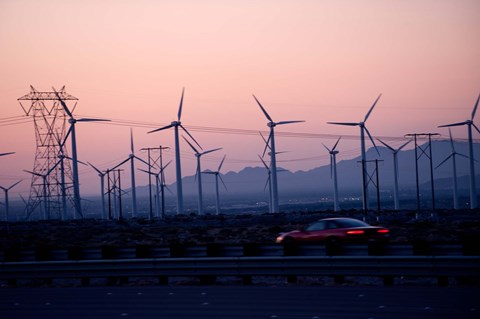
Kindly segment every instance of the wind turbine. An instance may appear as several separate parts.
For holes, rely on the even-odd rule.
[[[162,219],[164,216],[164,186],[165,188],[164,182],[162,177],[164,170],[168,167],[171,162],[170,160],[168,163],[159,170],[159,172],[155,173],[150,171],[139,169],[139,170],[155,177],[156,187],[156,202],[155,200],[156,208],[156,217],[160,217],[160,192],[162,195]]]
[[[258,155],[260,159],[267,171],[268,176],[267,179],[264,189],[268,186],[269,190],[269,212],[271,213],[273,212],[272,207],[272,187],[271,176],[271,172],[270,168],[263,159],[260,155]]]
[[[336,155],[340,152],[336,150],[336,148],[341,138],[340,136],[337,141],[332,148],[333,149],[329,149],[325,144],[322,145],[326,148],[330,155],[331,178],[333,178],[334,184],[334,211],[339,211],[340,209],[339,205],[338,192],[337,170],[336,165]]]
[[[100,177],[101,197],[102,205],[102,219],[106,219],[105,196],[104,187],[104,179],[107,174],[107,172],[103,172],[97,168],[92,164],[89,162],[87,163],[97,172],[99,177]]]
[[[183,136],[182,136],[187,143],[192,149],[195,153],[195,155],[197,159],[197,167],[195,176],[197,180],[198,190],[198,212],[199,214],[203,214],[203,196],[202,190],[201,169],[201,156],[202,156],[209,153],[217,151],[222,149],[223,148],[218,148],[201,152],[200,152]]]
[[[272,208],[273,212],[279,212],[278,186],[277,181],[277,174],[276,157],[275,144],[274,127],[278,125],[282,125],[287,124],[305,122],[304,120],[298,121],[299,120],[293,121],[286,121],[274,122],[270,116],[262,105],[256,97],[257,96],[253,95],[254,98],[257,103],[268,120],[267,126],[270,128],[270,132],[268,140],[270,141],[271,170],[272,190]]]
[[[369,204],[368,187],[367,179],[364,177],[367,176],[366,161],[365,136],[365,131],[375,148],[378,154],[380,155],[378,151],[377,147],[370,133],[366,127],[365,124],[378,101],[381,96],[381,93],[375,101],[367,113],[363,121],[359,122],[326,122],[329,124],[351,126],[359,126],[360,128],[361,151],[362,163],[362,167],[363,185],[362,189],[363,193],[363,209],[367,211]]]
[[[21,182],[23,180],[20,180],[9,187],[5,187],[1,186],[0,187],[4,192],[5,196],[5,202],[6,210],[5,217],[5,221],[8,221],[9,217],[9,198],[8,193],[10,189],[11,189]]]
[[[398,152],[411,142],[411,140],[408,141],[400,146],[399,148],[395,149],[383,141],[377,138],[377,140],[383,144],[386,147],[392,151],[393,158],[394,172],[394,208],[395,210],[399,210],[399,196],[398,177]]]
[[[114,170],[124,164],[128,161],[130,161],[131,177],[132,200],[132,205],[133,209],[132,213],[133,217],[136,217],[138,213],[137,210],[136,191],[135,174],[135,170],[134,161],[135,159],[140,161],[144,163],[148,166],[150,165],[147,162],[135,155],[134,150],[133,134],[133,130],[131,128],[130,132],[131,142],[131,152],[127,158],[123,161],[111,169]]]
[[[49,208],[47,196],[48,191],[47,188],[47,179],[51,172],[60,164],[61,160],[60,159],[57,163],[44,174],[42,174],[26,170],[24,170],[25,172],[41,177],[43,182],[43,188],[44,208],[44,214],[43,219],[46,220],[50,217],[49,212]]]
[[[181,121],[182,108],[183,104],[184,92],[183,88],[180,102],[178,114],[177,121],[172,121],[170,125],[153,130],[147,133],[151,133],[171,128],[174,127],[175,147],[175,152],[176,174],[177,198],[177,214],[183,213],[183,192],[182,181],[181,166],[179,132],[179,127],[181,127],[198,146],[203,150],[199,144],[187,130],[182,126]]]
[[[453,192],[454,208],[455,210],[459,208],[458,190],[457,181],[456,159],[457,154],[458,155],[467,158],[469,157],[465,155],[457,152],[456,152],[452,135],[451,130],[449,127],[449,132],[451,147],[452,151],[450,155],[445,158],[440,164],[436,166],[436,170],[438,168],[446,162],[451,158],[452,158],[453,178]]]
[[[3,156],[12,155],[10,154],[15,154],[15,152],[9,152],[5,153],[0,153],[0,157]]]
[[[218,182],[219,178],[227,191],[227,188],[220,174],[220,171],[225,160],[226,156],[227,155],[225,155],[220,163],[219,167],[218,167],[217,171],[207,171],[201,172],[207,174],[215,175],[215,179],[216,197],[216,213],[217,215],[220,214],[220,209],[219,190]]]
[[[471,209],[477,208],[477,198],[476,187],[475,174],[474,159],[472,129],[472,125],[476,130],[476,131],[480,133],[480,129],[475,125],[473,121],[477,110],[480,98],[480,94],[479,94],[470,118],[471,119],[461,122],[443,125],[437,127],[447,127],[460,126],[467,125],[468,131],[469,152],[470,182],[470,205]]]
[[[53,88],[56,96],[65,111],[69,117],[69,121],[70,127],[66,135],[65,141],[70,134],[71,136],[72,157],[73,163],[73,177],[74,199],[74,206],[77,216],[82,216],[81,204],[79,184],[78,164],[77,153],[76,141],[75,124],[78,122],[87,122],[106,121],[110,121],[104,119],[84,118],[76,119],[68,108],[66,104],[62,99],[57,91]]]

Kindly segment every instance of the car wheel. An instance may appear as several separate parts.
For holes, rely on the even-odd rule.
[[[282,242],[282,243],[287,244],[292,244],[294,242],[294,238],[290,237],[286,237]]]
[[[326,244],[329,245],[335,245],[339,243],[339,242],[338,238],[331,236],[333,237],[328,237],[326,240]]]

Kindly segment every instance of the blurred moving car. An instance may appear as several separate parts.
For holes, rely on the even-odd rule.
[[[325,218],[317,221],[311,224],[304,229],[300,230],[296,230],[279,234],[276,239],[276,243],[309,242],[317,242],[321,241],[329,243],[344,242],[363,242],[387,240],[389,236],[389,230],[386,228],[378,226],[372,226],[362,221],[351,218]]]

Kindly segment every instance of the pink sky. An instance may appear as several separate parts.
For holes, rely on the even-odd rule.
[[[480,89],[480,3],[476,0],[358,1],[162,1],[144,0],[130,1],[0,0],[0,118],[23,115],[16,98],[28,93],[30,84],[42,91],[66,85],[66,91],[80,99],[75,114],[167,124],[175,119],[182,87],[186,87],[182,123],[189,125],[265,130],[266,120],[250,94],[255,93],[274,120],[306,120],[306,123],[279,127],[278,131],[357,135],[359,129],[327,125],[326,121],[361,121],[379,92],[383,95],[367,124],[373,135],[397,137],[414,132],[448,133],[437,125],[468,119]],[[129,127],[81,123],[77,126],[79,158],[96,164],[103,169],[129,155]],[[9,185],[19,179],[26,179],[16,191],[28,192],[30,178],[22,169],[32,169],[35,149],[33,123],[0,127],[0,152],[15,151],[15,155],[0,158],[0,185]],[[203,168],[213,168],[226,153],[225,171],[259,165],[256,155],[264,149],[259,137],[192,132],[205,149],[223,147],[223,151],[206,158]],[[277,138],[277,148],[289,151],[281,156],[279,165],[291,170],[306,170],[328,163],[328,155],[320,143],[333,144],[333,139]],[[134,128],[136,148],[161,145],[173,147],[173,131],[147,134],[147,128]],[[92,170],[81,168],[82,193],[93,193],[98,181]],[[339,144],[339,159],[352,157],[358,153],[359,141],[349,140]],[[182,151],[188,153],[182,161],[184,175],[193,175],[196,165],[187,145],[183,144]],[[454,137],[466,138],[465,128],[454,128]],[[166,177],[173,183],[173,165]],[[139,174],[140,185],[147,179]],[[166,153],[167,161],[174,153]]]

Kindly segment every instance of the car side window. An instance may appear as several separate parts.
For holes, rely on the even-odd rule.
[[[326,229],[333,229],[338,228],[341,226],[335,221],[328,221],[326,225]]]
[[[305,229],[308,231],[313,231],[324,230],[325,228],[325,223],[322,221],[320,221],[313,224],[312,224]]]

